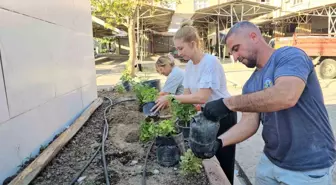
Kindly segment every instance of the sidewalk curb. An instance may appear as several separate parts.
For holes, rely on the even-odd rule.
[[[252,184],[246,174],[242,168],[239,164],[237,160],[235,160],[235,163],[238,169],[238,176],[242,178],[244,181],[245,185],[252,185]]]
[[[202,162],[204,169],[210,184],[213,185],[231,185],[231,184],[227,178],[220,165],[218,160],[215,155],[214,157],[213,157],[209,159],[204,159]]]

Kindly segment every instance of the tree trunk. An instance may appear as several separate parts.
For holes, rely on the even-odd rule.
[[[134,17],[131,17],[129,20],[128,32],[129,46],[130,50],[129,51],[129,55],[128,66],[130,69],[130,70],[132,77],[135,77],[135,71],[136,53],[136,48],[135,43],[136,45],[135,38],[135,21]]]

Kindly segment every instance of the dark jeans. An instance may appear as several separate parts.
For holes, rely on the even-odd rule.
[[[225,174],[232,185],[233,185],[234,173],[235,157],[235,153],[236,145],[232,145],[221,148],[217,151],[216,156]],[[222,134],[231,128],[231,127],[237,123],[237,113],[233,112],[224,118],[220,120],[220,127],[217,136],[218,136]]]

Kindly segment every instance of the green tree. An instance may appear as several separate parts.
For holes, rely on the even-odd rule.
[[[130,50],[128,64],[129,70],[131,71],[131,75],[134,77],[135,72],[134,68],[136,57],[135,25],[137,17],[137,9],[142,6],[147,5],[153,2],[159,2],[163,6],[167,6],[174,2],[178,4],[181,0],[91,0],[92,10],[92,14],[99,16],[104,17],[107,23],[114,25],[122,25],[126,27],[128,31],[128,35]]]

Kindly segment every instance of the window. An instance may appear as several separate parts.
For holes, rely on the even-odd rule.
[[[294,6],[296,4],[302,3],[304,1],[302,0],[294,0],[294,4],[293,2]]]
[[[208,7],[208,0],[194,0],[194,8],[195,12],[196,10]]]

